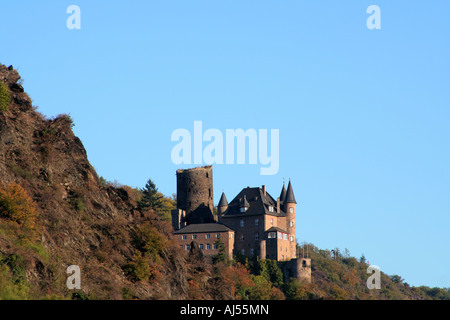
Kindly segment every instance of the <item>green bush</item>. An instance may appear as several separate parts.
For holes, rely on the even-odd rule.
[[[7,111],[11,100],[10,92],[5,83],[1,82],[0,83],[0,112],[2,112]]]
[[[123,270],[125,274],[130,280],[134,282],[150,280],[152,277],[152,270],[150,266],[150,261],[146,258],[141,256],[140,252],[137,252],[132,262],[130,262],[123,266]]]

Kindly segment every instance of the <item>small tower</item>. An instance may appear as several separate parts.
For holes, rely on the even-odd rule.
[[[287,187],[286,196],[284,202],[284,208],[286,212],[286,229],[289,234],[290,248],[291,252],[290,253],[292,258],[296,258],[296,238],[295,240],[296,234],[296,202],[291,182],[289,179],[288,189]]]
[[[224,192],[223,191],[220,200],[218,204],[218,220],[220,221],[222,216],[228,208],[228,202]]]

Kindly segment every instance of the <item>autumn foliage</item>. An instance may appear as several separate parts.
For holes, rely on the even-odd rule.
[[[4,188],[0,188],[0,216],[11,220],[18,223],[25,228],[30,229],[34,229],[36,220],[38,216],[35,205],[33,201],[24,189],[20,185],[13,183]]]

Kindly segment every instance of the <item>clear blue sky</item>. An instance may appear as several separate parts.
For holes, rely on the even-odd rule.
[[[291,178],[298,203],[297,218],[297,240],[311,242],[323,249],[346,248],[358,259],[363,252],[368,260],[389,274],[400,274],[411,285],[450,287],[450,25],[449,20],[450,2],[442,0],[428,1],[330,1],[217,1],[11,1],[3,3],[0,13],[0,63],[17,67],[24,80],[25,89],[41,112],[50,117],[62,113],[70,113],[75,121],[74,131],[84,144],[91,162],[100,176],[140,188],[151,177],[163,193],[169,196],[176,191],[175,170],[181,167],[171,163],[171,133],[180,127],[193,131],[193,121],[201,120],[205,129],[280,129],[280,170],[275,176],[260,176],[260,165],[214,165],[214,194],[216,203],[223,189],[230,201],[243,187],[265,185],[273,196],[279,196],[283,179]],[[368,30],[366,8],[373,3],[381,7],[381,30]],[[68,30],[66,9],[71,3],[81,7],[81,30]]]

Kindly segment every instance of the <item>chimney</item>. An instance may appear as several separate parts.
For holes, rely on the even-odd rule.
[[[264,185],[262,185],[262,190],[265,197],[266,194],[266,186]]]
[[[276,211],[278,213],[280,213],[280,198],[277,198],[277,203],[276,201],[277,206]]]

